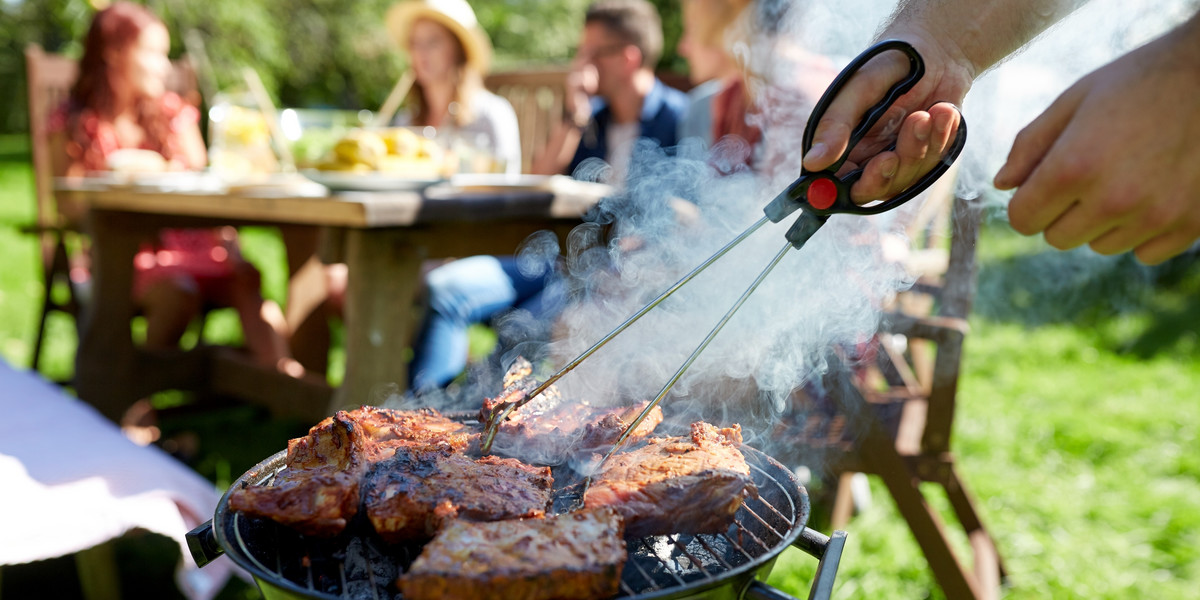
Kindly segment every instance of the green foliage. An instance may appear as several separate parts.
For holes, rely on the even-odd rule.
[[[241,68],[253,67],[281,106],[306,107],[374,108],[380,105],[405,67],[405,60],[386,32],[382,18],[395,0],[210,0],[144,0],[147,5],[163,18],[172,34],[173,54],[203,54],[212,68],[200,74],[209,92],[243,87]],[[476,0],[472,2],[480,22],[494,42],[496,70],[566,63],[577,43],[583,15],[589,0]],[[9,0],[0,4],[0,80],[19,82],[19,93],[0,97],[0,132],[22,132],[27,129],[22,49],[29,43],[38,43],[49,51],[78,56],[93,10],[86,0]],[[666,43],[662,66],[676,71],[685,67],[674,50],[679,36],[678,0],[653,0],[663,15]]]
[[[1191,256],[1154,270],[1139,270],[1119,258],[1089,272],[1095,277],[1068,278],[1056,287],[1036,285],[1056,275],[1029,271],[1030,266],[1044,267],[1063,255],[1036,239],[1019,237],[1001,225],[990,224],[980,244],[981,262],[978,306],[993,308],[973,314],[962,370],[954,446],[960,468],[996,541],[1011,577],[1006,599],[1078,598],[1193,598],[1200,581],[1200,408],[1200,360],[1196,324],[1200,322],[1200,269]],[[15,228],[32,220],[32,182],[24,139],[0,135],[0,254],[8,263],[0,275],[0,357],[19,368],[27,364],[41,296],[35,241]],[[854,518],[835,589],[836,598],[942,598],[921,552],[884,488],[872,483],[873,506]],[[192,467],[222,485],[280,447],[305,425],[269,420],[247,406],[224,413],[163,424],[165,436],[193,431],[202,442]],[[266,229],[247,229],[242,237],[244,253],[262,270],[270,297],[281,296],[282,249]],[[798,550],[787,550],[776,564],[769,582],[798,597],[806,597],[816,562]],[[68,319],[52,324],[46,351],[50,376],[68,376],[75,349],[74,332]],[[207,341],[231,340],[240,335],[235,316],[212,321],[204,334]],[[252,587],[235,579],[221,598],[257,598]],[[1021,284],[1028,287],[1028,307],[999,310]],[[1095,282],[1124,281],[1127,288],[1115,304]],[[931,502],[947,522],[954,519],[943,496]],[[1073,309],[1040,314],[1067,302]],[[159,584],[172,588],[168,567]]]

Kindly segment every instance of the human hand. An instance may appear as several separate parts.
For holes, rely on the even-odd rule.
[[[1061,250],[1087,243],[1100,254],[1114,254],[1132,250],[1141,262],[1155,265],[1187,250],[1200,234],[1200,138],[1200,116],[1194,100],[1200,96],[1200,79],[1195,76],[1200,63],[1200,35],[1179,29],[1095,71],[1072,86],[1018,135],[1006,163],[994,178],[999,189],[1019,188],[1009,204],[1009,220],[1016,230],[1029,236],[1043,231],[1047,243]]]
[[[894,104],[866,137],[855,147],[841,171],[845,172],[863,166],[863,174],[851,189],[852,200],[861,204],[892,197],[910,186],[934,167],[954,140],[961,117],[955,105],[960,104],[974,78],[974,68],[953,45],[915,26],[886,30],[880,39],[901,39],[913,45],[924,59],[926,71],[923,78]],[[804,168],[812,171],[821,170],[835,163],[846,150],[851,133],[866,111],[881,100],[888,89],[908,73],[908,60],[901,52],[889,51],[875,57],[851,78],[817,124],[812,147],[803,159]],[[893,151],[885,151],[893,142],[897,145]]]
[[[564,108],[564,117],[577,127],[585,127],[591,117],[590,97],[597,94],[598,74],[594,66],[586,62],[576,60],[572,64],[565,81]]]

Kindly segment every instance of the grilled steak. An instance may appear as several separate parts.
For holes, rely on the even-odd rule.
[[[606,598],[618,594],[621,571],[627,558],[620,515],[610,509],[573,512],[547,518],[478,523],[458,520],[448,525],[426,546],[408,571],[399,577],[397,584],[404,597],[410,600],[442,600],[492,598],[519,598],[525,600],[560,600]]]
[[[716,533],[728,529],[745,496],[757,494],[748,466],[738,447],[741,442],[740,425],[721,430],[707,423],[692,423],[690,437],[652,438],[646,446],[614,455],[594,477],[584,496],[584,506],[588,508],[612,507],[626,519],[626,534],[632,538],[673,533]]]
[[[339,534],[358,510],[360,499],[360,481],[372,464],[389,457],[400,447],[438,445],[458,452],[477,441],[479,433],[432,410],[401,411],[372,407],[363,407],[353,411],[341,411],[312,427],[307,436],[289,440],[285,466],[269,486],[251,486],[230,491],[229,508],[251,515],[269,518],[308,535],[330,537]]]
[[[476,460],[444,448],[429,447],[398,450],[390,459],[378,463],[367,479],[364,505],[372,525],[384,540],[393,543],[412,540],[424,541],[432,537],[448,521],[456,518],[474,521],[486,521],[543,516],[550,505],[553,480],[548,467],[536,468],[515,460],[488,456]]]
[[[494,451],[505,456],[514,456],[535,464],[555,464],[563,462],[571,454],[585,456],[594,452],[606,452],[649,402],[645,401],[630,406],[614,407],[595,407],[584,401],[565,400],[555,386],[550,387],[526,404],[514,410],[499,427],[493,447]],[[523,358],[518,358],[506,374],[504,391],[494,398],[485,399],[481,413],[483,421],[502,402],[520,400],[540,384],[532,375],[532,366]],[[650,435],[664,419],[661,407],[655,407],[631,434],[628,442],[636,442]]]

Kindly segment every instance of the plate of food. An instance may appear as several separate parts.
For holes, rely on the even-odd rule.
[[[445,180],[449,160],[444,151],[431,139],[423,137],[406,128],[390,128],[378,130],[357,129],[340,138],[333,146],[326,158],[310,168],[300,171],[304,176],[335,191],[347,191],[351,190],[372,191],[418,190]]]
[[[439,176],[415,177],[368,171],[364,172],[307,169],[301,172],[307,178],[326,187],[332,191],[405,191],[420,190],[445,180]]]

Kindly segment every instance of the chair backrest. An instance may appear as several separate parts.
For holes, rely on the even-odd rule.
[[[490,74],[485,79],[485,87],[508,100],[512,105],[516,113],[520,133],[522,157],[522,172],[528,172],[533,155],[544,146],[555,126],[562,120],[566,79],[568,72],[567,66],[539,69],[517,70]],[[687,92],[692,86],[686,75],[672,72],[661,72],[656,75],[668,85]]]
[[[512,105],[517,117],[520,135],[522,162],[522,171],[527,173],[534,153],[544,146],[552,130],[561,120],[567,68],[561,67],[548,69],[511,71],[490,74],[485,80],[485,87],[508,100]]]
[[[58,54],[45,52],[38,44],[29,44],[25,50],[31,152],[37,205],[37,222],[40,227],[55,227],[65,225],[58,211],[53,191],[53,170],[48,123],[49,115],[67,99],[78,75],[78,60]],[[167,88],[179,94],[184,100],[198,107],[201,101],[195,69],[187,56],[173,61],[173,70],[167,81]]]
[[[37,44],[29,44],[25,50],[31,152],[37,207],[37,222],[39,226],[52,227],[60,225],[58,213],[53,192],[53,169],[49,136],[47,131],[49,115],[66,100],[78,74],[78,61],[60,55],[47,53]]]

